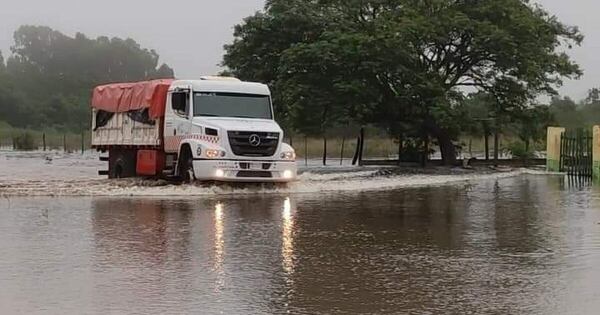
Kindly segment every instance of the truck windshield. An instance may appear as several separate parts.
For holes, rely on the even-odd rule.
[[[229,93],[198,92],[194,94],[194,116],[215,117],[229,117],[259,119],[273,119],[272,115],[270,97],[267,95],[261,95]]]

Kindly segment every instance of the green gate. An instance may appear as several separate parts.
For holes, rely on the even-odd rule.
[[[593,177],[593,133],[587,130],[579,129],[579,130],[563,132],[561,136],[560,163],[560,171],[566,173],[570,176],[585,177]]]

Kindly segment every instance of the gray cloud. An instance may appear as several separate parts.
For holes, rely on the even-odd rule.
[[[219,70],[218,64],[222,56],[222,46],[232,40],[233,26],[243,18],[263,8],[264,0],[183,0],[167,2],[136,0],[106,0],[100,1],[78,0],[54,0],[50,1],[36,0],[0,0],[0,49],[6,57],[13,41],[12,34],[17,27],[23,24],[46,25],[70,35],[80,31],[91,37],[102,35],[124,37],[130,37],[138,41],[142,46],[157,49],[163,61],[174,67],[179,77],[191,78],[206,74],[213,74]],[[569,53],[578,61],[585,70],[585,75],[581,80],[566,82],[561,92],[576,98],[583,98],[587,89],[596,86],[600,86],[600,61],[596,56],[600,43],[600,37],[597,33],[600,26],[600,20],[596,18],[596,12],[600,7],[600,3],[595,0],[540,0],[539,2],[566,23],[580,26],[586,37],[583,47],[574,50]]]

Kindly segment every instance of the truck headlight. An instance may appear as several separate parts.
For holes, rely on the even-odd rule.
[[[212,149],[209,149],[205,151],[205,154],[207,158],[214,159],[223,156],[224,151]]]
[[[294,160],[296,159],[296,155],[295,152],[291,151],[289,152],[285,152],[281,153],[280,158],[283,160]]]
[[[295,176],[294,175],[293,171],[289,170],[285,170],[282,175],[284,179],[291,179]]]

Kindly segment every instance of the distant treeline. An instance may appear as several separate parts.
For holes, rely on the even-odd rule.
[[[22,26],[14,34],[14,44],[5,61],[0,51],[0,120],[14,127],[38,130],[49,129],[60,131],[78,131],[89,126],[89,100],[92,88],[96,85],[113,82],[132,81],[156,78],[173,78],[174,71],[166,64],[159,65],[159,56],[156,51],[143,48],[133,39],[126,39],[102,37],[91,39],[80,33],[70,37],[48,27],[42,26]]]
[[[594,125],[600,125],[600,89],[594,88],[589,91],[588,97],[577,102],[568,97],[554,97],[550,103],[550,109],[556,125],[572,129],[583,128],[588,128]]]

